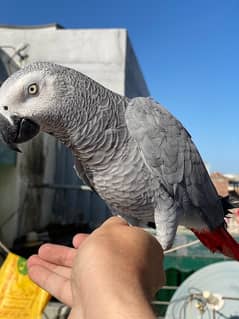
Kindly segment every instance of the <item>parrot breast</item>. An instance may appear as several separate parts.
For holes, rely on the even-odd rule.
[[[107,203],[113,211],[113,212],[140,219],[145,219],[149,221],[153,221],[154,210],[153,199],[153,191],[151,188],[151,177],[147,168],[141,156],[137,146],[133,139],[126,139],[124,144],[117,148],[105,153],[99,162],[100,155],[97,152],[87,163],[88,169],[88,173],[87,175],[94,188],[97,192]],[[114,155],[112,158],[110,155],[111,151]],[[104,158],[111,160],[105,162]]]

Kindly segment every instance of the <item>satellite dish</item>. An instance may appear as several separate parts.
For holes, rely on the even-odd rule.
[[[166,319],[239,319],[239,263],[235,261],[223,261],[204,267],[193,274],[182,283],[173,296],[168,307],[165,318]]]

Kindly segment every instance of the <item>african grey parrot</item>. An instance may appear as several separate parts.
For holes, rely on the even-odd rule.
[[[227,212],[225,201],[218,196],[200,156],[187,131],[178,120],[163,107],[151,98],[137,97],[131,99],[112,92],[86,76],[72,69],[46,62],[35,62],[18,71],[5,81],[0,89],[0,139],[17,151],[17,145],[34,137],[40,130],[53,135],[72,150],[75,160],[75,167],[81,178],[95,190],[106,202],[114,214],[119,214],[132,222],[133,218],[145,223],[155,221],[157,237],[164,249],[171,248],[179,223],[191,229],[207,247],[213,251],[220,251],[228,256],[239,259],[239,246],[226,230],[224,217]]]

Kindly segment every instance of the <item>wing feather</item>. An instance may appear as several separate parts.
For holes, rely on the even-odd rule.
[[[203,219],[206,221],[209,227],[213,228],[218,224],[223,222],[223,210],[220,206],[219,197],[213,185],[199,153],[191,139],[190,135],[180,122],[169,112],[159,104],[149,98],[133,98],[129,104],[126,113],[126,122],[131,136],[136,140],[143,155],[144,160],[154,176],[158,177],[165,188],[172,197],[180,203],[178,204],[184,206],[187,201],[187,207],[193,206],[199,208]]]

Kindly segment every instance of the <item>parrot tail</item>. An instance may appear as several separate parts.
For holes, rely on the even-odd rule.
[[[239,245],[227,231],[224,225],[223,225],[211,231],[207,230],[201,231],[201,232],[194,229],[191,229],[194,233],[199,239],[207,248],[213,252],[220,252],[224,255],[239,261]]]

